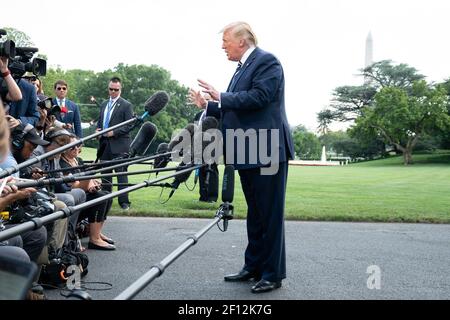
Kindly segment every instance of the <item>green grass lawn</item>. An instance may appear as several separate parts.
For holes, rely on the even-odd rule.
[[[450,152],[442,152],[434,155],[414,155],[415,164],[411,166],[403,166],[401,157],[366,162],[337,167],[306,167],[290,166],[285,210],[286,218],[294,220],[353,221],[416,222],[450,223]],[[208,204],[198,201],[198,185],[192,193],[182,184],[169,202],[161,204],[167,197],[170,190],[164,190],[160,199],[161,188],[144,188],[130,194],[132,205],[131,210],[126,215],[175,217],[212,217],[220,203]],[[239,177],[236,173],[235,205],[235,217],[244,218],[246,214],[245,201],[239,181]],[[83,153],[84,159],[93,159],[96,150],[85,149]],[[137,183],[147,179],[148,175],[130,177],[130,183]],[[115,199],[112,214],[123,215]],[[138,165],[130,167],[129,171],[151,169],[147,166]],[[189,187],[193,186],[193,176],[188,182]]]

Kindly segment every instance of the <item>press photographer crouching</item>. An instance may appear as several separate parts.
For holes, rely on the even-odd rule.
[[[108,213],[112,204],[112,200],[107,200],[97,205],[81,211],[79,215],[79,220],[88,219],[89,225],[89,241],[88,248],[90,249],[103,250],[115,250],[114,241],[101,232]],[[101,189],[101,182],[92,178],[91,180],[77,181],[72,184],[72,188],[80,188],[84,190],[86,194],[86,200],[89,201],[103,196],[109,194],[109,192]],[[83,160],[77,156],[81,153],[81,145],[70,148],[61,155],[60,164],[61,168],[68,168],[83,165]],[[81,173],[80,169],[71,171],[71,173]],[[72,137],[71,142],[78,140],[76,138]]]

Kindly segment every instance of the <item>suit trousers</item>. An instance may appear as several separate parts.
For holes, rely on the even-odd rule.
[[[288,162],[280,162],[278,172],[274,175],[260,175],[260,168],[244,169],[239,171],[241,183],[248,207],[247,216],[247,228],[248,244],[245,253],[245,261],[244,270],[261,275],[264,280],[271,281],[280,281],[286,277],[286,262],[285,243],[284,216],[285,198],[288,170]]]
[[[114,154],[110,153],[108,146],[103,153],[100,158],[100,159],[104,161],[113,160],[123,156],[123,154]],[[109,192],[112,192],[112,177],[107,178],[102,178],[102,189]],[[119,205],[126,204],[130,204],[128,193],[126,193],[119,196],[118,195],[118,199]],[[118,184],[128,184],[128,176],[118,176],[117,179]],[[126,166],[114,169],[114,173],[125,172],[128,170],[128,166]],[[117,190],[121,190],[128,187],[125,185],[119,185]],[[102,174],[107,174],[112,173],[112,171],[106,171]]]

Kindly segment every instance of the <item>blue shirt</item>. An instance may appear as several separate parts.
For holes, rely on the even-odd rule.
[[[12,152],[9,152],[4,161],[0,163],[0,171],[2,171],[6,169],[17,165],[17,161],[16,160],[11,153]],[[19,178],[19,172],[17,172],[11,175],[14,176],[12,177]]]

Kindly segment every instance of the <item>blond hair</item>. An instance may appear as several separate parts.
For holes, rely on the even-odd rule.
[[[240,21],[236,22],[234,22],[229,24],[223,28],[220,32],[220,33],[224,33],[228,31],[231,31],[234,37],[238,38],[242,38],[246,40],[247,43],[250,47],[250,45],[257,46],[258,41],[256,36],[251,27],[248,23]]]

